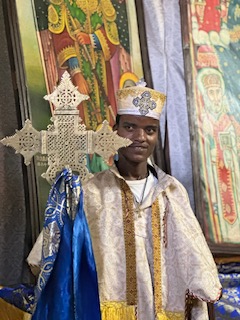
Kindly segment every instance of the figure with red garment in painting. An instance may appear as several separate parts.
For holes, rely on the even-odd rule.
[[[191,0],[191,9],[192,31],[194,44],[199,45],[217,45],[228,46],[230,40],[229,37],[229,33],[227,29],[227,24],[228,12],[229,0]]]
[[[208,32],[213,31],[220,32],[221,28],[222,20],[226,19],[227,11],[227,1],[225,0],[203,0],[201,1],[195,1],[196,14],[198,21],[199,26],[199,30],[202,30],[208,33]]]
[[[88,129],[95,129],[106,119],[113,124],[115,113],[115,102],[112,73],[110,61],[118,49],[119,43],[118,29],[115,22],[116,18],[116,12],[110,0],[94,0],[88,1],[84,0],[50,0],[48,11],[48,28],[52,35],[58,65],[62,70],[66,69],[70,72],[73,83],[78,87],[80,92],[90,96],[89,100],[81,104],[80,108],[80,116],[84,122]],[[107,96],[109,101],[104,98]]]
[[[238,137],[240,130],[239,124],[234,117],[229,112],[228,103],[225,94],[225,85],[221,74],[217,69],[211,68],[203,68],[198,72],[197,83],[203,98],[204,110],[201,116],[201,124],[207,178],[206,189],[210,194],[210,200],[212,204],[212,210],[219,223],[219,229],[221,233],[217,235],[219,242],[239,242],[240,226],[240,219],[239,215],[240,209],[240,190],[239,145]]]
[[[129,71],[137,72],[138,76],[142,78],[143,72],[140,61],[141,57],[136,52],[132,57],[133,46],[139,42],[138,37],[132,39],[133,32],[136,28],[129,25],[128,15],[134,9],[124,0],[34,0],[40,52],[42,57],[47,90],[48,93],[52,92],[60,80],[63,73],[66,69],[71,75],[72,81],[78,88],[81,93],[90,95],[90,99],[79,106],[80,116],[88,129],[96,130],[106,118],[110,124],[114,125],[116,112],[115,93],[119,87],[120,75]],[[105,164],[97,158],[98,166],[92,167],[93,173],[107,168]],[[137,19],[133,11],[133,18]],[[50,104],[51,109],[55,107]],[[129,34],[131,30],[131,40]]]
[[[123,72],[131,69],[131,64],[129,50],[129,38],[127,22],[127,11],[125,1],[97,0],[49,0],[47,8],[47,29],[41,28],[40,36],[42,41],[46,78],[49,86],[48,90],[51,92],[61,77],[62,73],[66,70],[70,73],[72,81],[78,88],[81,93],[89,95],[90,99],[79,104],[79,113],[81,118],[88,129],[97,130],[106,118],[112,127],[115,122],[116,108],[115,93],[119,86],[119,81],[120,77]],[[106,169],[107,167],[100,157],[96,155],[90,156],[89,166],[92,173]],[[37,0],[35,0],[35,7],[38,8],[37,13],[38,28],[44,19]]]
[[[116,112],[114,92],[118,90],[121,75],[125,72],[135,72],[141,79],[143,75],[140,53],[135,51],[139,48],[139,40],[136,28],[136,13],[132,5],[125,0],[34,0],[40,50],[42,54],[43,65],[48,93],[52,92],[59,81],[64,71],[68,70],[72,77],[73,83],[78,86],[80,92],[90,95],[90,99],[79,106],[80,115],[88,129],[96,130],[103,120],[107,119],[113,125]],[[128,17],[131,13],[131,21]]]

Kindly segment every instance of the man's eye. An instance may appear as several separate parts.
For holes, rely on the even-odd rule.
[[[133,128],[133,127],[129,125],[125,125],[124,128],[127,130],[132,130]]]
[[[152,134],[156,132],[156,129],[154,128],[147,128],[146,131],[147,134]]]

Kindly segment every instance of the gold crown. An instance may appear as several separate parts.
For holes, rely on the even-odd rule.
[[[221,87],[221,80],[219,75],[215,74],[211,74],[204,76],[202,80],[203,85],[205,88],[212,87]]]
[[[159,120],[160,115],[164,105],[166,97],[163,93],[157,91],[150,88],[138,86],[134,86],[126,88],[123,89],[119,89],[116,94],[117,104],[117,111],[119,115],[124,114],[137,115],[151,117]]]

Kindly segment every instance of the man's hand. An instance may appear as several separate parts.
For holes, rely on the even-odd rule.
[[[84,45],[91,44],[91,42],[89,34],[83,32],[79,32],[76,34],[76,38],[79,44]]]

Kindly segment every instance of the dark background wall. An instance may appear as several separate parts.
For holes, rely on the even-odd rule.
[[[31,245],[27,239],[28,224],[26,210],[24,175],[22,161],[20,155],[16,155],[13,149],[7,148],[0,144],[0,285],[12,285],[29,281],[29,273],[25,259]],[[4,0],[0,0],[0,42],[1,46],[0,51],[0,139],[8,135],[12,135],[16,129],[20,129],[20,109],[18,103],[16,88],[14,84],[15,80],[14,67],[10,43],[10,34],[6,17],[5,5]]]

